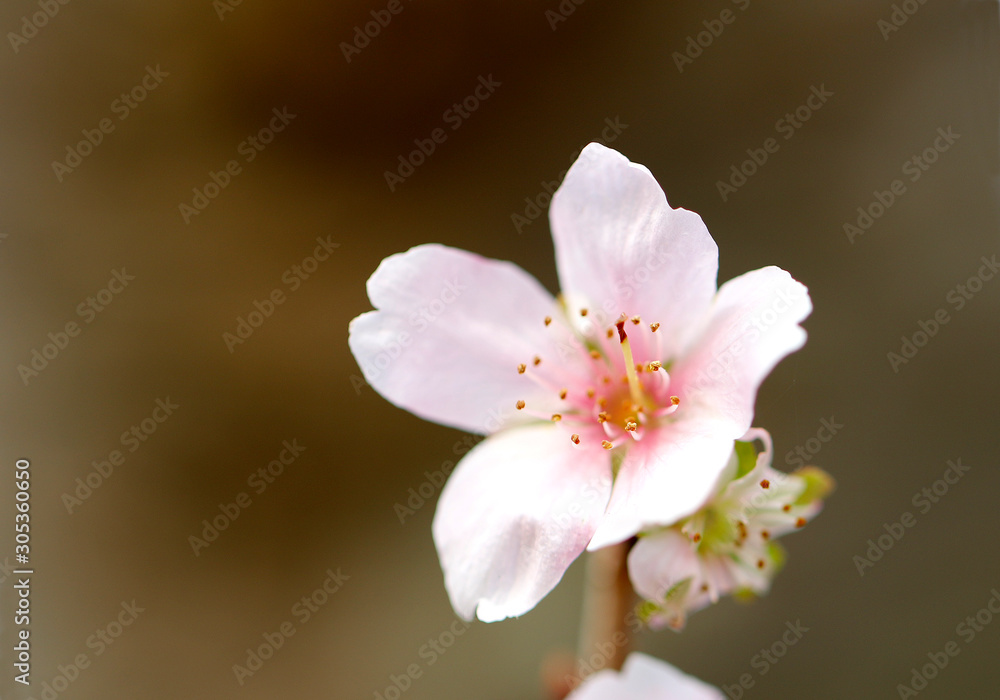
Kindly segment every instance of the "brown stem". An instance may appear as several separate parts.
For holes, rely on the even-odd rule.
[[[629,650],[631,640],[626,620],[633,604],[633,592],[627,571],[626,558],[632,542],[625,542],[588,553],[584,598],[578,650],[578,657],[584,672],[589,666],[595,670],[601,668],[620,669]],[[603,663],[597,664],[599,658]]]

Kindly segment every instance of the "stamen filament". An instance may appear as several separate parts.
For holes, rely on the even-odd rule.
[[[635,404],[642,405],[643,401],[641,386],[639,382],[628,336],[624,330],[625,320],[618,320],[617,325],[618,332],[625,363],[625,367],[631,398]]]

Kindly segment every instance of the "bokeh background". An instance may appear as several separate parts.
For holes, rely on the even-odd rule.
[[[517,620],[472,626],[431,663],[426,646],[454,625],[429,530],[438,490],[402,524],[395,509],[469,437],[397,410],[365,386],[347,346],[347,322],[369,308],[363,283],[385,256],[431,240],[514,261],[557,290],[551,239],[545,213],[520,227],[514,221],[590,140],[603,140],[652,170],[674,205],[700,212],[720,247],[720,281],[767,264],[779,264],[809,286],[814,303],[807,346],[781,364],[760,390],[756,421],[775,436],[778,468],[799,445],[836,478],[839,489],[815,523],[784,541],[792,555],[769,596],[747,605],[728,600],[695,615],[684,632],[641,633],[636,645],[714,684],[731,686],[750,673],[746,698],[893,698],[927,657],[955,640],[961,651],[920,694],[920,698],[996,698],[1000,621],[968,640],[955,629],[1000,587],[1000,526],[997,422],[1000,280],[986,281],[960,311],[948,296],[1000,250],[998,235],[998,3],[927,0],[891,32],[892,2],[485,2],[401,1],[401,11],[348,61],[342,47],[386,2],[66,2],[25,42],[10,39],[41,9],[33,0],[13,0],[0,7],[0,164],[0,392],[0,417],[2,698],[378,698],[413,663],[422,673],[401,695],[409,700],[543,698],[538,671],[547,653],[575,647],[583,570],[579,561],[537,609]],[[13,683],[13,467],[24,456],[32,463],[33,666],[30,690]],[[393,192],[383,174],[442,125],[448,139]],[[287,300],[232,353],[222,337],[277,287]],[[865,234],[850,239],[843,227],[897,178],[908,188]],[[781,148],[725,202],[716,184],[772,136]],[[886,356],[943,307],[951,319],[908,363],[893,368]],[[197,556],[189,539],[243,491],[253,502]],[[862,576],[854,560],[908,510],[917,523]],[[238,679],[233,667],[288,621],[296,631],[256,673]],[[179,208],[234,158],[242,168],[203,211],[186,219]],[[959,458],[972,469],[924,514],[911,501]],[[26,383],[18,370],[71,320],[83,330]],[[915,183],[905,179],[903,163],[932,146],[940,127],[961,135]],[[455,131],[443,122],[445,110],[471,94],[481,75],[500,85]],[[810,631],[764,674],[753,658],[798,620]],[[803,104],[814,86],[834,93],[787,141],[775,122]],[[115,128],[68,174],[52,166],[106,117]],[[259,495],[247,481],[295,439],[306,448]],[[179,407],[130,453],[119,437],[168,399]],[[674,56],[725,10],[735,19],[681,71]],[[267,125],[275,108],[296,115],[250,163],[239,145]],[[126,459],[84,501],[65,498],[116,448]],[[312,253],[320,236],[338,246],[293,291],[282,276]],[[304,621],[292,608],[324,583],[328,570],[350,578]],[[132,600],[143,612],[107,647],[93,638]],[[97,314],[85,309],[121,268],[135,278]],[[154,88],[127,113],[114,101],[160,70]],[[81,653],[90,664],[66,683],[51,684]],[[824,418],[844,425],[829,442],[815,440]]]

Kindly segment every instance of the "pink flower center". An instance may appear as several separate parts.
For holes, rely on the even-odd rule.
[[[609,450],[627,442],[626,436],[639,441],[645,432],[661,423],[679,408],[680,398],[669,393],[670,377],[663,365],[658,322],[644,327],[639,316],[621,315],[612,325],[603,326],[590,320],[588,309],[580,309],[582,321],[573,340],[571,352],[585,353],[588,375],[583,378],[560,372],[558,366],[552,369],[538,356],[517,368],[519,374],[545,388],[552,396],[552,406],[528,406],[524,400],[517,401],[516,408],[538,418],[562,423],[574,431],[570,437],[574,444],[598,444]],[[550,326],[553,319],[546,317],[545,326]]]

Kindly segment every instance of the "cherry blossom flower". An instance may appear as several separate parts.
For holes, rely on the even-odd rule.
[[[566,700],[723,700],[725,696],[720,691],[660,660],[634,651],[626,660],[621,671],[603,670],[588,677]]]
[[[716,290],[718,249],[699,215],[671,207],[649,170],[605,146],[589,144],[552,198],[550,217],[562,295],[556,299],[520,267],[434,243],[385,258],[368,281],[368,295],[375,309],[351,321],[349,344],[369,384],[390,402],[423,418],[489,437],[464,456],[442,491],[432,528],[452,605],[461,617],[494,621],[528,612],[556,585],[571,562],[585,550],[621,542],[650,527],[669,524],[696,511],[712,492],[737,439],[750,428],[757,387],[778,361],[805,343],[805,331],[798,325],[812,309],[806,288],[778,267],[765,267],[734,278]]]
[[[684,626],[687,615],[717,601],[720,596],[735,592],[765,594],[784,560],[784,550],[773,540],[803,527],[820,511],[823,499],[833,487],[832,479],[817,467],[804,467],[791,474],[784,474],[771,467],[771,436],[763,429],[753,429],[744,437],[747,441],[758,439],[764,444],[764,450],[755,456],[751,442],[739,442],[721,481],[723,485],[705,505],[693,515],[672,526],[641,535],[628,556],[629,574],[635,590],[651,602],[641,610],[651,627],[669,626],[679,630]]]

